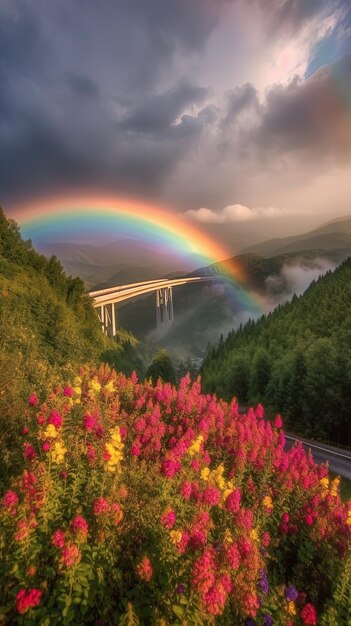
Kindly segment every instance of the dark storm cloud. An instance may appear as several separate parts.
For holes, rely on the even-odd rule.
[[[89,98],[93,97],[97,97],[99,93],[99,88],[96,82],[85,76],[76,74],[69,74],[64,77],[69,88],[74,93],[72,94],[81,97],[85,97]]]
[[[4,203],[30,193],[76,187],[106,187],[119,191],[159,196],[171,174],[178,176],[179,165],[199,168],[186,187],[189,196],[199,194],[206,180],[213,191],[217,188],[216,165],[233,159],[224,189],[235,177],[237,163],[250,162],[250,167],[256,167],[265,151],[280,154],[300,148],[307,150],[313,147],[329,152],[331,143],[335,153],[347,140],[346,119],[343,112],[328,94],[332,79],[328,72],[312,83],[275,87],[269,91],[266,103],[261,102],[255,86],[249,83],[236,87],[227,92],[222,106],[219,94],[213,93],[204,73],[201,83],[196,81],[194,72],[187,77],[188,66],[196,56],[196,64],[217,22],[221,5],[227,3],[240,3],[244,0],[76,0],[0,0],[0,201]],[[269,22],[268,36],[296,31],[331,3],[312,0],[249,0],[261,3],[263,18]],[[179,188],[183,182],[181,175],[174,185]],[[323,133],[323,125],[332,130]]]
[[[227,106],[225,115],[222,121],[222,125],[226,127],[230,126],[234,122],[235,122],[238,116],[242,112],[246,112],[253,109],[258,112],[260,107],[259,102],[259,96],[258,92],[252,84],[247,83],[240,87],[237,87],[226,94]]]
[[[265,151],[275,151],[279,153],[285,153],[298,150],[303,151],[310,155],[311,151],[318,152],[320,156],[334,156],[338,159],[351,159],[351,121],[347,90],[351,82],[351,55],[347,55],[335,64],[321,68],[308,80],[301,84],[296,79],[286,86],[276,86],[269,91],[266,103],[259,124],[246,135],[245,139],[252,142]]]
[[[121,123],[121,127],[133,132],[142,133],[157,133],[162,132],[170,127],[184,109],[190,105],[202,102],[207,94],[207,90],[198,86],[192,85],[187,81],[183,81],[162,94],[156,94],[147,99],[128,114]]]
[[[156,191],[166,175],[190,147],[191,139],[199,133],[206,122],[206,113],[191,115],[192,106],[200,104],[206,96],[207,90],[185,79],[167,86],[161,86],[168,78],[175,53],[190,54],[202,47],[216,22],[218,7],[214,1],[180,0],[175,3],[167,3],[162,0],[136,0],[107,0],[44,2],[33,3],[25,0],[5,1],[0,10],[0,179],[1,200],[42,189],[88,185],[106,185],[124,190]]]

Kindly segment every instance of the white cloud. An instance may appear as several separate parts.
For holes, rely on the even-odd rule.
[[[274,217],[282,215],[282,209],[274,207],[261,208],[261,207],[252,208],[239,204],[233,204],[225,207],[219,211],[214,211],[210,209],[203,207],[197,210],[188,210],[184,215],[191,220],[203,223],[215,223],[220,224],[240,222],[250,221],[259,218]]]

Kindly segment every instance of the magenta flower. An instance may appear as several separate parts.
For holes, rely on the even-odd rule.
[[[34,392],[29,396],[28,401],[29,406],[36,406],[39,404],[39,400],[36,393]]]
[[[161,517],[161,523],[168,529],[172,529],[176,521],[176,516],[175,511],[171,510],[169,511],[164,513]]]
[[[62,425],[62,418],[60,414],[55,410],[53,410],[50,415],[49,418],[48,423],[54,425],[58,430]]]
[[[34,608],[40,604],[41,597],[42,595],[42,591],[38,589],[29,589],[31,590],[20,589],[17,594],[16,599],[16,604],[18,613],[22,614],[26,613],[29,609]]]

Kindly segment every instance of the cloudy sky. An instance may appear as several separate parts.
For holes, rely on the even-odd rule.
[[[350,214],[351,146],[351,9],[349,0],[49,0],[0,0],[0,204],[9,212],[22,199],[74,190],[110,192],[162,203],[229,241],[234,237],[261,239],[274,235],[301,232],[334,217]]]

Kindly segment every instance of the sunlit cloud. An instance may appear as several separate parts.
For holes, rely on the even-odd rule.
[[[239,204],[232,204],[234,205],[229,205],[218,211],[216,211],[203,207],[197,210],[190,210],[185,212],[185,216],[190,220],[203,223],[213,223],[220,224],[250,221],[259,218],[263,218],[276,217],[282,215],[282,209],[274,207],[260,208],[261,207],[252,208]],[[285,210],[283,214],[287,214]]]

